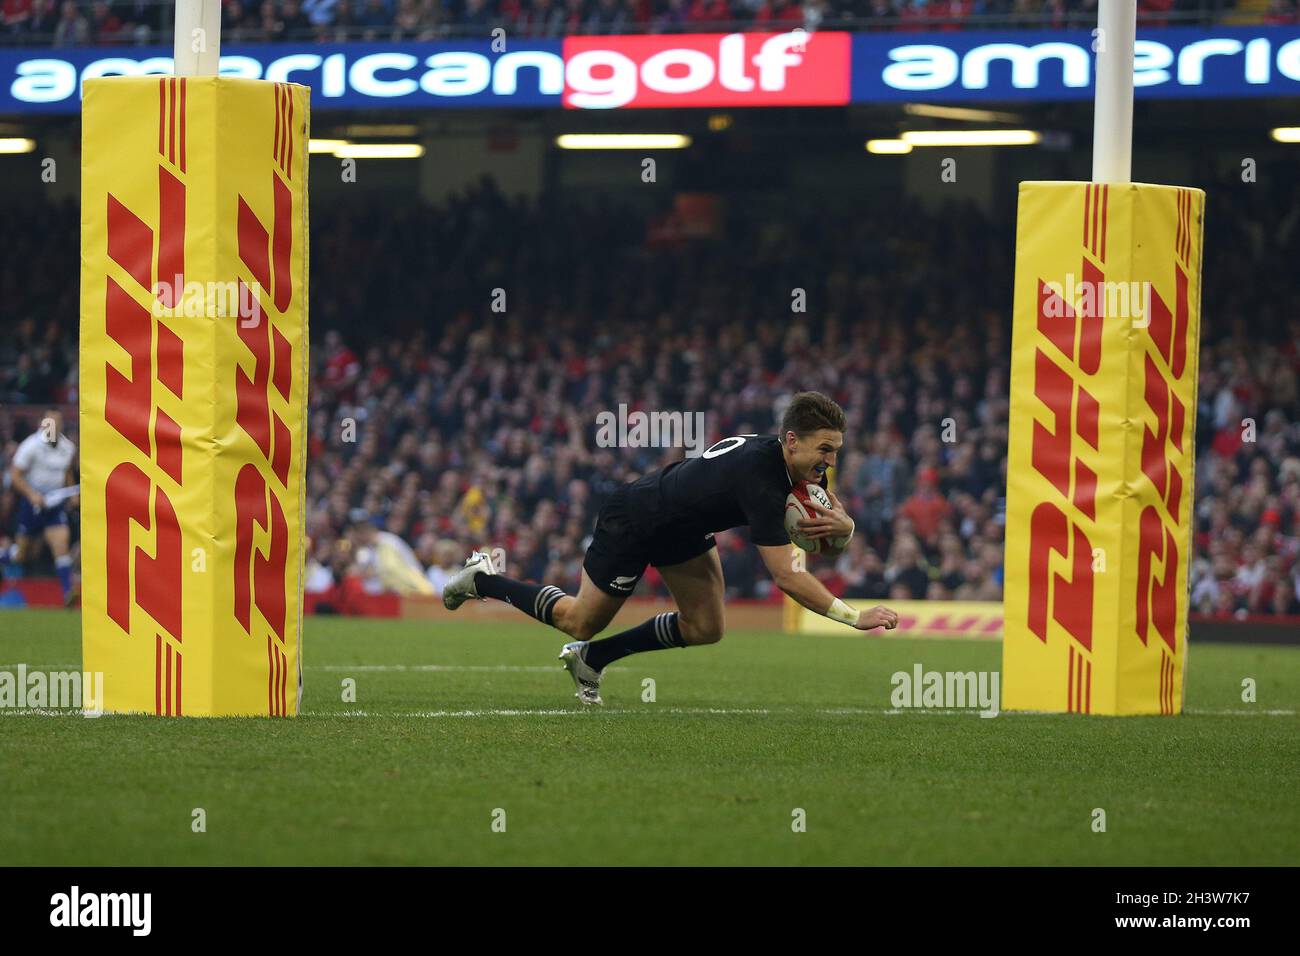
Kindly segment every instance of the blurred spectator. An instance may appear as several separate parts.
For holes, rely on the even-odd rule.
[[[303,0],[301,8],[308,22],[314,27],[321,28],[332,24],[338,11],[339,0]]]
[[[585,32],[593,34],[612,35],[621,34],[627,32],[628,26],[626,11],[624,7],[624,0],[596,0],[594,6],[586,24]],[[718,0],[726,11],[724,0]]]
[[[888,583],[886,579],[884,566],[874,549],[867,545],[865,536],[854,535],[844,553],[836,560],[836,570],[845,585],[844,596],[851,598],[883,598],[888,596]]]
[[[305,13],[298,0],[282,0],[280,7],[283,26],[285,37],[291,39],[303,39],[311,27],[311,22]]]
[[[927,467],[921,469],[917,475],[916,491],[905,501],[899,510],[900,514],[910,520],[913,528],[923,540],[928,541],[934,538],[939,526],[939,522],[951,513],[953,507],[938,491],[938,475],[934,468]]]
[[[787,30],[803,24],[803,8],[792,0],[763,0],[755,13],[753,22],[756,28],[767,30]]]
[[[564,28],[564,10],[555,0],[523,0],[524,5],[518,17],[517,28],[523,35],[531,37],[549,37],[562,35]]]
[[[910,535],[896,537],[883,573],[884,579],[889,588],[889,597],[896,600],[921,600],[925,598],[930,582],[930,569],[915,538]]]
[[[121,42],[122,22],[114,12],[107,0],[94,0],[91,6],[90,31],[94,42],[98,44],[111,44]]]
[[[261,22],[256,0],[224,0],[222,12],[222,31],[223,39],[228,38],[235,41],[245,41],[255,39]]]
[[[873,433],[869,452],[855,463],[851,463],[845,467],[846,478],[845,487],[850,493],[860,519],[874,533],[878,533],[891,524],[898,507],[906,493],[908,479],[901,450],[897,446],[896,436],[887,429]]]
[[[654,19],[652,32],[663,33],[682,33],[687,31],[689,20],[689,8],[687,0],[668,0]]]
[[[1297,22],[1297,9],[1293,0],[1271,0],[1264,18],[1264,23],[1272,25],[1289,25]]]
[[[475,35],[486,35],[489,29],[494,24],[494,18],[486,0],[464,0],[463,12],[457,20],[458,25],[466,32]]]
[[[0,31],[12,34],[27,32],[33,15],[33,0],[4,0],[0,7]]]
[[[454,539],[435,539],[431,533],[426,533],[421,540],[426,543],[424,548],[417,552],[417,556],[427,565],[426,577],[435,594],[441,596],[443,588],[451,576],[462,567],[466,556],[462,548]]]
[[[122,33],[134,43],[140,45],[161,40],[164,7],[155,0],[123,0],[113,6],[122,22]]]
[[[355,549],[355,563],[348,572],[361,578],[367,591],[371,593],[391,592],[404,595],[433,594],[432,584],[424,577],[424,570],[411,547],[396,534],[377,528],[368,512],[363,509],[354,509],[350,516],[350,537]]]
[[[448,35],[481,36],[498,24],[524,36],[655,32],[678,33],[704,27],[721,30],[934,30],[948,32],[982,26],[1051,29],[1090,27],[1096,24],[1096,0],[265,0],[223,0],[223,37],[236,42],[259,41],[433,39]],[[75,8],[65,13],[57,0],[0,0],[0,43],[52,43],[62,46],[85,43],[159,43],[169,38],[171,0],[122,0],[97,10],[101,0],[68,0]],[[1140,0],[1138,17],[1141,26],[1222,22],[1232,7],[1186,5],[1179,0]],[[1295,0],[1270,0],[1267,9],[1247,14],[1272,25],[1296,23]],[[79,18],[88,22],[84,37],[74,22]]]
[[[60,21],[60,6],[57,0],[34,0],[32,13],[25,26],[25,33],[32,36],[46,36],[53,37]]]
[[[730,10],[726,0],[693,0],[689,7],[687,14],[687,20],[693,24],[712,23],[722,23],[732,19]]]
[[[377,29],[390,25],[392,21],[392,12],[386,0],[361,0],[361,11],[356,17],[356,22],[358,26],[370,32],[372,36],[378,36]]]
[[[91,27],[89,22],[81,13],[75,0],[64,0],[61,9],[60,19],[55,29],[54,46],[74,46],[87,44],[91,36]]]

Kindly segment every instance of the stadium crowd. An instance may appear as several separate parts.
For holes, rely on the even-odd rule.
[[[223,38],[230,42],[294,42],[430,40],[448,36],[483,36],[499,26],[514,36],[539,37],[585,34],[708,32],[718,29],[769,30],[830,28],[860,30],[958,29],[973,23],[1042,28],[1091,27],[1096,24],[1096,0],[260,0],[223,0]],[[0,43],[66,46],[141,44],[170,42],[170,0],[1,0],[0,5]],[[1234,5],[1228,0],[1138,0],[1140,22],[1148,27],[1169,23],[1210,22]],[[1237,14],[1241,22],[1296,23],[1296,0],[1272,0],[1266,10]]]
[[[640,410],[704,412],[708,443],[731,434],[772,431],[786,396],[805,387],[827,391],[845,407],[850,425],[834,485],[859,527],[847,554],[808,562],[836,594],[853,597],[1001,599],[1007,418],[1010,281],[1013,251],[1010,223],[991,222],[974,207],[952,207],[942,217],[900,197],[863,209],[735,203],[712,238],[687,240],[651,227],[647,216],[604,200],[511,200],[486,181],[439,208],[329,204],[313,212],[312,367],[308,423],[308,588],[345,604],[348,592],[391,588],[432,594],[472,548],[500,548],[510,574],[575,588],[596,511],[615,485],[681,455],[681,449],[600,447],[596,415]],[[1300,207],[1294,183],[1270,188],[1227,181],[1211,189],[1197,431],[1193,605],[1202,612],[1300,613],[1300,300],[1290,265],[1300,253]],[[0,341],[0,402],[76,402],[76,289],[56,280],[76,256],[77,209],[40,207],[49,246],[34,260],[0,247],[0,299],[16,307]],[[742,530],[717,536],[730,596],[764,598],[771,586]],[[3,462],[32,426],[0,410]],[[14,517],[13,493],[0,492],[0,547]],[[641,591],[663,591],[652,570]]]

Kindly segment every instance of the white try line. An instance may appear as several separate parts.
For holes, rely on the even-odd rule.
[[[374,712],[355,710],[333,712],[325,711],[312,711],[298,715],[304,719],[364,718],[382,718],[387,719],[493,717],[503,716],[518,717],[579,716],[593,713],[603,713],[621,716],[635,715],[652,716],[666,713],[677,715],[764,715],[778,712],[764,709],[692,708],[669,708],[621,709],[587,708],[576,706],[564,709],[505,709],[420,711],[400,712]],[[0,709],[0,717],[80,717],[84,715],[80,709],[54,709],[46,708]],[[124,714],[104,713],[101,717],[156,716],[147,714]],[[793,710],[779,713],[806,714],[811,712]],[[263,719],[259,716],[239,719]],[[877,713],[872,710],[861,713]]]
[[[647,707],[643,709],[628,709],[576,706],[567,708],[525,709],[443,710],[402,712],[389,714],[356,710],[331,713],[316,712],[304,716],[324,718],[343,717],[377,718],[430,719],[439,718],[583,716],[600,713],[616,716],[652,716],[660,714],[685,715],[766,715],[780,712],[759,708],[669,708]],[[806,711],[789,711],[788,713],[810,713]]]
[[[599,707],[535,709],[434,710],[389,713],[354,710],[331,713],[311,712],[302,715],[308,717],[340,717],[426,719],[440,718],[569,716],[599,713],[621,716],[649,716],[665,714],[689,716],[727,715],[762,716],[894,716],[914,714],[922,715],[979,717],[982,712],[979,708],[907,708],[903,709],[841,708],[798,709],[782,708],[692,708],[647,706],[640,708],[607,708]],[[1296,710],[1195,710],[1183,711],[1191,716],[1296,716]],[[1038,716],[1077,716],[1073,715],[1002,711],[995,716],[1027,717]]]
[[[304,665],[304,670],[343,673],[368,672],[511,672],[555,673],[564,671],[564,665],[557,660],[554,665],[473,665],[439,664],[412,665],[396,664],[318,665]],[[28,671],[67,671],[80,670],[80,665],[70,664],[0,664],[0,670],[14,669],[24,665]],[[611,666],[606,668],[606,672],[618,672],[630,669],[622,666]]]
[[[564,665],[558,661],[553,665],[457,665],[437,664],[415,665],[383,665],[375,664],[353,665],[305,665],[304,670],[344,673],[361,672],[504,672],[553,673],[564,670]],[[605,671],[617,672],[628,668],[610,666]]]
[[[611,716],[730,716],[883,716],[918,715],[979,717],[983,711],[977,708],[908,708],[904,709],[840,708],[803,709],[675,707],[662,707],[651,705],[639,708],[588,707],[410,711],[402,712],[375,712],[360,710],[337,711],[308,711],[298,716],[305,719],[361,718],[394,719],[424,719],[502,717],[566,717],[600,714]],[[1240,710],[1187,709],[1183,713],[1190,716],[1253,716],[1257,717],[1296,716],[1298,711],[1282,709]],[[0,709],[0,716],[83,717],[79,709]],[[1035,712],[1000,711],[997,717],[1030,717],[1085,716]],[[105,713],[102,717],[147,716]]]

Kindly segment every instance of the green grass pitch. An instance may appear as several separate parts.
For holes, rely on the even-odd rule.
[[[312,618],[306,623],[304,716],[294,719],[180,719],[46,716],[0,711],[0,859],[9,865],[314,864],[846,864],[1294,865],[1300,858],[1300,649],[1193,644],[1186,714],[1176,718],[1109,718],[1006,714],[987,720],[970,713],[888,712],[892,673],[920,663],[928,670],[999,670],[1000,644],[736,632],[714,647],[656,652],[621,661],[606,678],[606,708],[584,713],[556,659],[562,637],[530,622],[432,624]],[[79,617],[73,612],[0,612],[0,668],[80,666]],[[1242,703],[1241,682],[1255,678],[1259,702]],[[656,702],[642,702],[642,679],[654,678]],[[356,680],[356,703],[342,701],[343,679]],[[1094,808],[1106,811],[1106,832],[1093,832]],[[196,807],[206,813],[206,833],[191,830]],[[806,812],[806,832],[792,830],[796,807]],[[492,829],[496,810],[504,810],[505,832]]]

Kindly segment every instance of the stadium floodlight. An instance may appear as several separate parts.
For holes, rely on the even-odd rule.
[[[975,122],[1003,122],[1010,123],[1020,121],[1021,117],[1016,114],[964,107],[942,106],[927,104],[917,104],[909,103],[903,105],[903,112],[908,115],[919,116],[930,118],[945,119]]]
[[[1291,144],[1300,143],[1300,127],[1278,127],[1271,130],[1270,135],[1276,142]]]
[[[981,130],[928,130],[906,131],[901,134],[902,140],[912,146],[937,147],[1023,146],[1036,144],[1041,141],[1041,133],[1035,130],[1019,129],[1000,130],[995,128]]]
[[[875,154],[906,154],[912,152],[913,144],[901,139],[871,139],[866,142],[866,151]]]
[[[309,142],[308,153],[315,154],[321,153],[326,154],[333,154],[340,148],[351,144],[349,140],[341,139],[324,139],[312,138]]]
[[[35,140],[28,138],[0,138],[0,154],[16,154],[29,153],[34,151],[36,147]]]
[[[367,124],[349,125],[344,128],[345,135],[353,137],[364,136],[378,137],[382,136],[399,137],[412,137],[419,134],[419,125],[412,123],[391,123],[389,124]]]
[[[417,159],[424,155],[425,149],[423,145],[416,143],[345,143],[333,149],[333,155],[338,158],[369,159]]]
[[[562,134],[556,137],[556,147],[568,150],[617,150],[640,149],[686,149],[693,143],[691,137],[683,134],[665,134],[631,133],[629,134]]]

